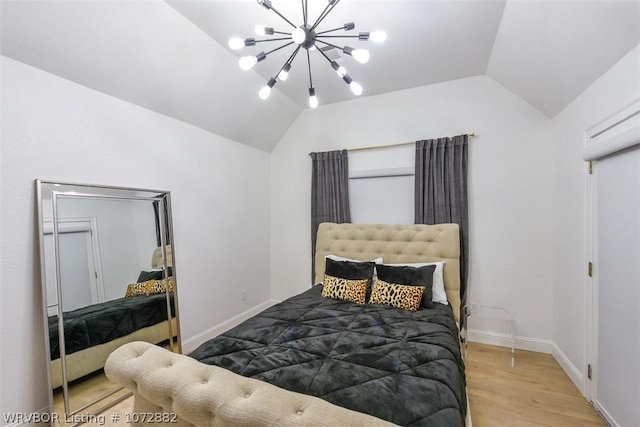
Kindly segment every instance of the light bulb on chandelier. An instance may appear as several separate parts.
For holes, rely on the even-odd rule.
[[[244,56],[246,57],[241,57],[239,60],[239,65],[242,70],[248,70],[252,68],[257,62],[255,56]]]
[[[356,49],[352,52],[352,56],[359,62],[363,64],[367,63],[368,62],[370,58],[370,54],[368,50],[360,49]]]
[[[309,98],[308,102],[311,109],[312,108],[313,109],[318,107],[318,99],[316,95],[315,94],[315,89],[313,88],[309,88]]]
[[[238,50],[244,47],[245,46],[244,39],[242,39],[238,37],[232,37],[234,38],[230,38],[228,43],[229,47],[233,50]]]
[[[275,76],[268,81],[259,91],[259,97],[267,100],[276,81],[285,81],[289,74],[292,62],[301,48],[306,50],[309,79],[309,95],[308,102],[310,107],[315,108],[319,105],[312,79],[310,52],[316,51],[321,53],[340,77],[348,84],[352,93],[357,96],[363,94],[363,87],[349,76],[345,68],[339,65],[324,52],[333,49],[340,50],[362,64],[368,63],[370,56],[369,50],[347,46],[337,46],[327,40],[333,38],[352,38],[361,41],[384,42],[387,37],[386,31],[361,32],[357,35],[337,34],[328,34],[338,31],[349,31],[355,29],[355,23],[349,22],[336,28],[320,31],[317,27],[337,5],[341,0],[327,0],[327,4],[314,23],[308,20],[308,0],[302,1],[303,25],[296,25],[288,19],[273,6],[270,0],[257,0],[258,4],[268,10],[272,11],[286,22],[291,28],[290,32],[277,31],[273,28],[259,24],[255,26],[254,31],[258,36],[279,36],[258,40],[251,38],[243,39],[235,36],[229,40],[229,47],[234,50],[264,42],[281,41],[285,43],[267,52],[261,52],[256,55],[243,56],[239,60],[240,69],[247,70],[253,68],[257,63],[263,60],[270,54],[287,46],[294,45],[295,49]]]
[[[278,80],[283,81],[287,80],[290,69],[291,69],[291,65],[288,63],[286,63],[281,70],[278,75]]]
[[[265,59],[267,55],[263,52],[261,52],[256,55],[246,56],[240,58],[239,61],[239,65],[242,70],[248,70],[252,68],[256,63],[261,61]]]
[[[378,30],[370,33],[370,40],[377,43],[382,43],[386,41],[387,35],[386,31],[382,30]]]
[[[354,95],[358,96],[362,94],[363,90],[362,86],[356,82],[354,81],[352,81],[349,85],[351,90]]]
[[[342,50],[346,54],[353,57],[357,62],[364,64],[368,62],[370,58],[370,54],[368,50],[362,49],[355,49],[346,45]]]
[[[271,78],[268,82],[259,92],[259,97],[264,100],[266,100],[269,96],[271,92],[272,87],[275,85],[276,81],[275,79]]]

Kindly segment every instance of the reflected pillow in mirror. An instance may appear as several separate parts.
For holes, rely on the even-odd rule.
[[[164,270],[154,270],[150,271],[141,271],[140,275],[138,276],[137,283],[145,282],[151,280],[162,280],[164,277]],[[168,276],[171,277],[172,275],[172,269],[170,266],[168,269]]]
[[[165,293],[167,290],[166,280],[149,280],[139,283],[129,284],[125,293],[125,298],[137,296],[147,296],[160,293]],[[175,280],[171,277],[168,282],[169,284],[169,292],[173,293],[175,289]]]

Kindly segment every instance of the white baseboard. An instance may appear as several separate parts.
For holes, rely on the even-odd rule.
[[[468,331],[468,338],[469,342],[474,342],[491,345],[506,347],[511,347],[510,337],[506,334],[493,332],[470,329]],[[531,351],[549,354],[552,354],[553,342],[550,340],[546,340],[528,337],[516,336],[515,341],[515,348],[522,350]],[[516,356],[516,363],[517,361],[517,354]]]
[[[188,354],[195,350],[201,344],[219,335],[236,326],[244,321],[279,302],[275,300],[268,300],[233,317],[198,334],[183,341],[182,344],[182,349],[184,354]]]
[[[620,426],[614,419],[608,411],[601,405],[597,399],[593,402],[594,407],[598,413],[602,416],[610,427],[620,427]]]
[[[560,349],[554,342],[553,347],[552,355],[561,367],[581,393],[584,396],[586,396],[586,386],[583,373],[573,364],[570,360]]]

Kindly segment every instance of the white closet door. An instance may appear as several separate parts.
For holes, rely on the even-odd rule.
[[[624,427],[640,427],[640,145],[635,146],[597,160],[596,167],[597,213],[597,259],[594,267],[598,283],[597,344],[597,364],[595,368],[595,403],[613,425]]]
[[[92,276],[95,272],[90,267],[90,263],[93,259],[93,255],[88,253],[87,241],[90,240],[90,234],[87,230],[82,232],[64,233],[59,234],[61,281],[63,285],[62,300],[63,311],[66,312],[97,303],[92,296]]]

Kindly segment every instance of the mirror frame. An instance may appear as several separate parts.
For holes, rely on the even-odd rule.
[[[114,405],[131,396],[132,392],[123,393],[124,389],[120,387],[116,390],[74,410],[70,410],[66,356],[60,263],[60,255],[58,206],[59,198],[88,198],[95,199],[136,200],[158,202],[158,211],[162,260],[166,280],[169,266],[171,266],[174,283],[173,302],[173,310],[175,321],[175,332],[172,324],[170,291],[168,285],[165,292],[169,335],[169,350],[182,353],[177,293],[177,283],[170,192],[156,190],[47,181],[36,179],[36,190],[38,221],[40,266],[46,352],[50,409],[53,421],[66,422],[76,425],[86,422],[88,416],[96,415]],[[64,413],[55,413],[50,338],[48,320],[48,289],[45,254],[45,220],[51,220],[53,229],[53,248],[57,313],[58,319],[58,342],[62,375],[62,389],[64,404]],[[45,207],[43,201],[51,197],[51,206]],[[82,412],[95,406],[100,406],[88,412]]]

